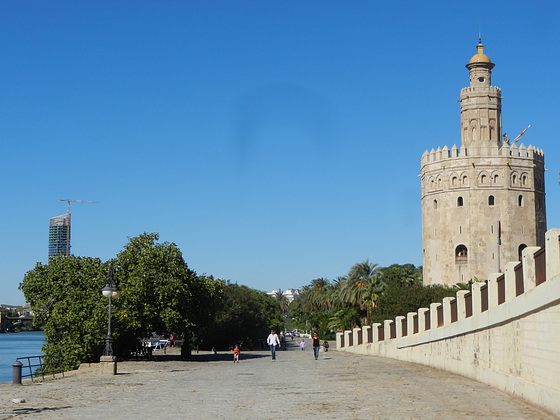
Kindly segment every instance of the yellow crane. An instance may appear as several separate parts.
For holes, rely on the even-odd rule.
[[[66,249],[66,256],[68,256],[70,252],[70,225],[71,227],[70,221],[71,217],[70,210],[70,204],[71,202],[80,203],[99,203],[96,201],[72,200],[68,199],[58,199],[59,202],[64,201],[62,202],[67,202],[67,223],[68,229],[67,227]]]

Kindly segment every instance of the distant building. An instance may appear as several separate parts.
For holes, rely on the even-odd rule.
[[[53,257],[60,254],[65,255],[70,255],[70,214],[65,214],[51,218],[49,224],[49,233],[48,256]]]
[[[287,289],[283,294],[288,298],[289,302],[292,302],[299,294],[300,290],[298,289]]]
[[[267,294],[274,297],[278,292],[281,292],[287,298],[289,302],[292,302],[299,294],[299,289],[287,289],[286,291],[282,292],[281,289],[277,289],[270,292],[267,292]]]

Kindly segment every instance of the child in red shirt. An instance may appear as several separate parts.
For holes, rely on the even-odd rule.
[[[235,362],[239,363],[239,360],[240,350],[237,344],[233,350],[234,356],[233,362],[235,363]]]

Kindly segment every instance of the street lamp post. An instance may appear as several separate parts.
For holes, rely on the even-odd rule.
[[[113,356],[113,347],[112,345],[113,341],[111,333],[111,320],[112,302],[112,298],[118,298],[119,292],[115,285],[114,278],[114,270],[113,263],[111,260],[111,263],[105,286],[102,290],[102,295],[109,299],[108,318],[108,329],[107,336],[105,340],[105,347],[103,355],[106,356]]]

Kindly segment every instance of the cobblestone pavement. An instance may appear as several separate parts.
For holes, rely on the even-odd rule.
[[[331,419],[549,419],[556,418],[540,409],[493,388],[469,379],[422,366],[383,358],[356,355],[332,351],[321,353],[318,361],[314,360],[311,348],[302,351],[290,340],[288,350],[277,352],[277,360],[273,363],[268,351],[242,352],[240,363],[232,363],[232,354],[198,354],[190,361],[173,360],[171,355],[163,356],[161,361],[119,363],[117,376],[102,376],[94,370],[72,372],[62,379],[19,386],[0,384],[0,419],[38,418],[47,419],[149,418],[224,419],[286,418],[297,419],[316,417]],[[25,399],[17,404],[14,399]]]

